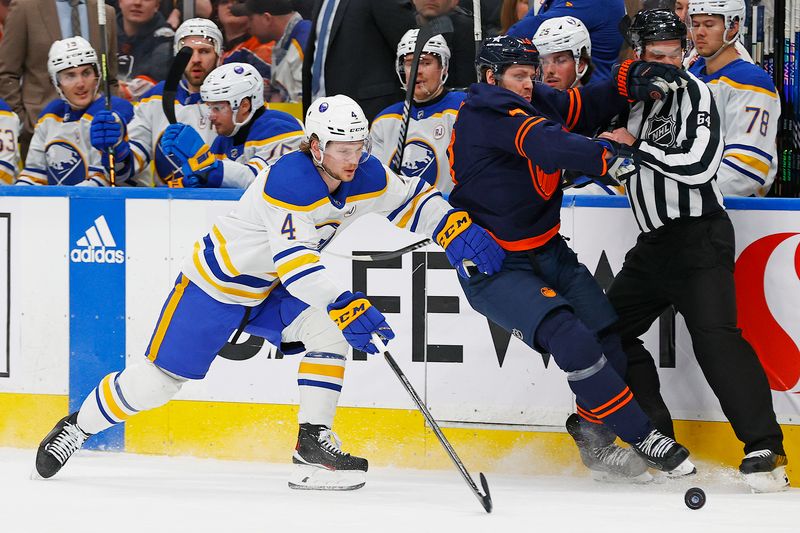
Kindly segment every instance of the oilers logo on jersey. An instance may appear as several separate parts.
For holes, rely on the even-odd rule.
[[[68,142],[63,140],[57,140],[48,144],[45,150],[45,155],[47,163],[47,170],[50,184],[55,185],[75,185],[84,181],[87,176],[87,166],[80,152],[75,146]]]
[[[403,156],[403,163],[401,169],[401,173],[406,176],[413,176],[421,178],[431,184],[435,184],[439,171],[439,166],[437,157],[433,147],[423,139],[416,138],[408,141]]]

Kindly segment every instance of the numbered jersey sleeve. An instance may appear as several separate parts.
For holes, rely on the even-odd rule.
[[[18,117],[4,101],[0,99],[0,184],[12,185],[19,171],[20,160],[20,156],[18,144],[18,136],[21,128],[21,124]]]
[[[723,76],[708,83],[714,95],[723,124],[724,146],[723,159],[717,175],[718,184],[723,195],[740,196],[765,196],[774,181],[777,171],[777,159],[776,138],[780,112],[780,101],[769,77],[763,71],[747,78],[740,76],[738,81]],[[742,64],[756,71],[761,69],[753,65]]]

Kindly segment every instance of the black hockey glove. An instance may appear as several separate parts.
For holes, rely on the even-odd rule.
[[[628,60],[614,66],[613,71],[614,78],[616,79],[618,92],[630,102],[656,100],[664,98],[670,90],[675,90],[687,86],[689,79],[688,75],[681,69],[668,64],[641,61]]]

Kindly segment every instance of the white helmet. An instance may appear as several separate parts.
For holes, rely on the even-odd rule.
[[[229,103],[234,117],[234,128],[230,136],[235,135],[241,127],[251,120],[256,111],[264,106],[264,82],[262,77],[254,66],[244,63],[230,63],[221,66],[212,71],[206,78],[202,84],[200,90],[201,97],[204,102],[218,102],[225,101]],[[235,117],[242,102],[245,98],[250,98],[251,108],[250,114],[241,122],[237,122]]]
[[[574,59],[577,78],[579,79],[587,72],[589,64],[585,66],[583,71],[580,70],[579,63],[585,48],[587,56],[591,57],[591,44],[590,35],[584,24],[577,18],[569,16],[546,19],[539,27],[532,40],[541,56],[564,51],[571,51]]]
[[[740,34],[745,23],[746,9],[744,0],[691,0],[689,4],[688,13],[690,20],[692,15],[722,15],[724,20],[725,32],[723,35],[723,43],[726,45],[733,43]],[[725,34],[727,30],[732,29],[735,19],[739,21],[739,29],[736,35],[730,40],[725,40]]]
[[[404,90],[406,87],[404,60],[406,55],[413,54],[420,29],[412,29],[407,31],[398,43],[396,57],[396,71]],[[423,47],[422,52],[435,55],[440,59],[442,67],[442,72],[441,83],[444,84],[448,76],[449,64],[451,53],[446,41],[441,35],[434,35]]]
[[[59,86],[58,75],[61,71],[71,68],[84,65],[92,65],[99,77],[100,68],[97,53],[86,39],[78,36],[56,41],[51,46],[48,55],[47,67],[51,80],[60,96],[65,98]]]
[[[174,38],[174,52],[176,55],[183,46],[183,40],[190,36],[198,36],[206,39],[210,41],[214,48],[217,56],[221,56],[223,37],[221,32],[214,22],[210,20],[202,18],[193,18],[185,21],[181,24],[175,33]]]
[[[361,107],[350,97],[343,95],[337,95],[319,98],[313,102],[307,112],[305,120],[305,133],[309,143],[312,135],[316,135],[320,143],[320,149],[323,153],[328,142],[337,141],[343,142],[360,141],[365,141],[365,154],[369,155],[369,124]]]

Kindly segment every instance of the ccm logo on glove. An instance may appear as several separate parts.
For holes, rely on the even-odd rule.
[[[468,214],[464,211],[454,211],[449,214],[445,222],[442,230],[440,230],[436,237],[437,243],[444,249],[446,249],[452,240],[466,229],[472,222]]]

